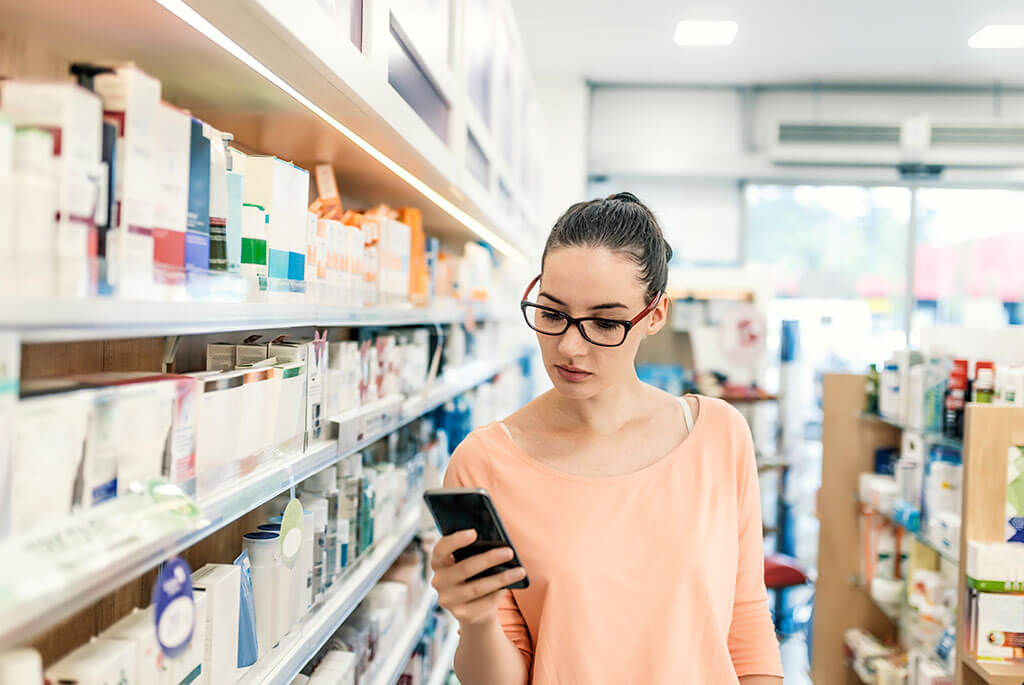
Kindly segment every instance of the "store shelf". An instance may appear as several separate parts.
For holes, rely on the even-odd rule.
[[[376,667],[375,676],[369,681],[373,685],[395,685],[400,677],[411,655],[422,636],[426,621],[437,600],[436,592],[432,588],[426,592],[416,607],[407,618],[406,624],[401,629],[393,643],[392,649]]]
[[[861,412],[860,417],[863,420],[881,423],[903,431],[913,431],[921,434],[927,443],[941,445],[957,449],[962,449],[963,445],[963,441],[959,439],[950,438],[940,433],[932,431],[922,431],[918,429],[908,427],[900,423],[883,417],[879,415],[865,412]]]
[[[398,530],[375,544],[372,550],[360,560],[328,594],[325,600],[276,647],[268,653],[239,680],[239,685],[288,685],[352,612],[395,561],[417,532],[420,518],[419,502],[402,518]]]
[[[330,327],[425,325],[463,322],[470,318],[480,320],[491,318],[490,308],[482,303],[460,305],[452,302],[427,308],[406,307],[345,307],[316,304],[261,302],[143,301],[114,298],[24,298],[0,297],[0,330],[17,331],[24,342],[45,342],[220,333],[224,332],[309,326]]]
[[[341,446],[336,442],[323,442],[300,455],[263,464],[251,473],[204,496],[197,502],[201,515],[198,519],[185,521],[182,528],[154,530],[144,518],[122,517],[124,525],[102,550],[92,546],[78,555],[70,554],[64,541],[59,559],[44,555],[10,582],[19,584],[5,587],[3,580],[12,576],[0,576],[0,649],[22,643],[169,558],[212,534],[296,484],[343,458],[368,447],[394,431],[459,395],[479,385],[532,352],[532,347],[524,347],[491,362],[477,361],[453,371],[437,382],[425,396],[406,401],[401,414],[377,431]],[[0,545],[0,558],[18,559],[30,545],[27,541],[9,541]],[[73,519],[96,517],[99,507]],[[93,530],[92,526],[79,522],[79,527]],[[14,564],[7,564],[8,575]]]
[[[890,515],[879,512],[880,515],[886,519],[889,523],[902,529],[906,535],[911,536],[925,546],[934,551],[942,558],[955,565],[958,565],[958,555],[952,551],[946,550],[933,543],[924,535],[919,531],[913,531],[908,528],[895,519]]]
[[[387,82],[387,20],[375,16],[364,26],[367,55],[345,40],[321,3],[282,4],[268,0],[100,0],[84,3],[27,3],[16,0],[0,0],[6,32],[34,48],[16,75],[52,77],[61,73],[60,61],[131,62],[161,80],[163,99],[232,134],[242,148],[291,160],[309,170],[315,163],[331,163],[336,169],[343,195],[368,205],[385,202],[392,206],[420,206],[427,231],[465,240],[486,239],[502,251],[522,259],[522,226],[501,212],[496,190],[477,194],[461,183],[463,165],[451,146],[445,144]],[[517,197],[517,206],[531,204]]]
[[[969,654],[964,657],[964,664],[976,673],[986,683],[990,685],[1020,685],[1024,680],[1024,664],[1014,665],[999,664],[980,662]]]
[[[459,642],[459,635],[457,626],[453,619],[448,619],[450,624],[448,628],[448,633],[439,653],[435,657],[427,685],[444,685],[448,673],[452,670],[455,656]]]

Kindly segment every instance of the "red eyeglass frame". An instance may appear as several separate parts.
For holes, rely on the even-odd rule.
[[[521,300],[521,310],[526,304],[562,314],[570,324],[566,326],[566,332],[570,325],[576,325],[585,339],[596,345],[608,347],[615,347],[623,344],[631,329],[654,310],[664,295],[661,291],[642,311],[630,320],[613,319],[605,317],[584,317],[578,319],[570,316],[566,313],[528,301],[527,297],[540,280],[543,274],[538,274],[529,284]],[[590,340],[582,330],[579,323],[585,320],[601,320],[617,322],[625,326],[626,330],[623,341],[616,345],[601,345]]]

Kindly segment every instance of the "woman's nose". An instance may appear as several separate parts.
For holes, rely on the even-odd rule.
[[[586,353],[588,345],[587,341],[583,338],[577,326],[571,324],[564,334],[560,337],[558,348],[559,353],[567,357],[576,357],[581,356]]]

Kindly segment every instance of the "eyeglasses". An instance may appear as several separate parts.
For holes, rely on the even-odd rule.
[[[660,292],[640,313],[630,320],[620,320],[595,317],[574,318],[559,310],[529,302],[527,298],[540,279],[539,275],[531,281],[521,301],[521,309],[528,326],[537,332],[545,335],[556,336],[564,334],[571,325],[575,325],[583,338],[592,344],[604,347],[616,347],[623,344],[631,329],[653,311],[664,295]]]

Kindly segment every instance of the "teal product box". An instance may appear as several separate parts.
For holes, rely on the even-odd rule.
[[[289,279],[295,281],[304,281],[306,260],[309,189],[309,172],[290,163],[290,182],[288,228],[289,253],[288,274]]]
[[[191,127],[190,152],[190,169],[188,207],[188,218],[185,251],[185,264],[187,269],[209,270],[210,233],[209,229],[211,150],[210,140],[205,133],[203,122],[192,118]]]
[[[270,279],[289,279],[290,226],[291,216],[295,213],[290,211],[290,200],[293,193],[291,178],[292,165],[272,156],[251,156],[247,160],[243,194],[245,203],[262,207],[266,214],[267,262],[267,274]]]

